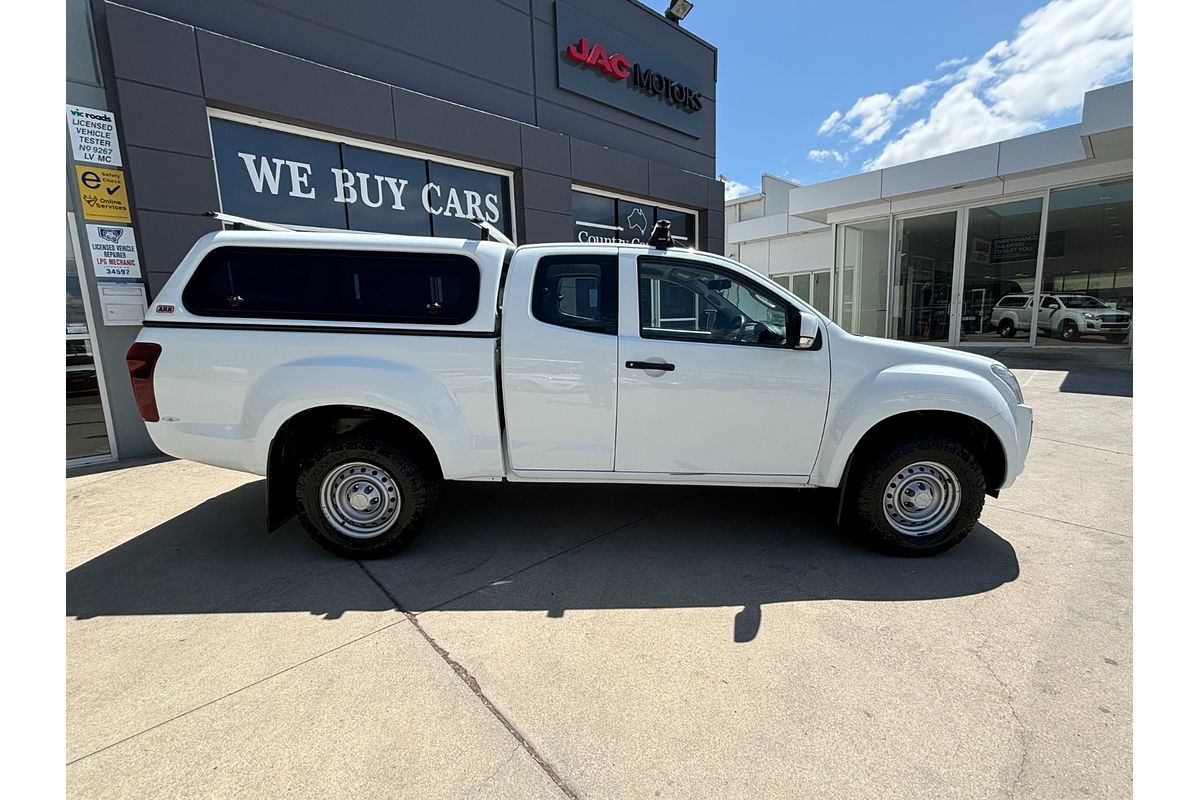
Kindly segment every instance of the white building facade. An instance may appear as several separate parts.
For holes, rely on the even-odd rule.
[[[728,201],[725,206],[726,253],[778,282],[854,333],[984,350],[1000,347],[1128,348],[1132,340],[1133,256],[1132,81],[1087,92],[1081,123],[805,187],[764,173],[761,193]]]

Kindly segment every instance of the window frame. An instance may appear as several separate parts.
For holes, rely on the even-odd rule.
[[[321,247],[264,247],[249,245],[229,244],[215,247],[207,252],[189,276],[180,293],[180,303],[187,312],[201,319],[266,320],[324,323],[360,323],[386,325],[432,325],[442,327],[457,327],[467,324],[478,315],[483,287],[479,262],[465,254],[413,251],[402,251]],[[464,313],[453,316],[431,315],[419,318],[406,315],[345,314],[332,311],[308,311],[300,312],[226,309],[214,310],[197,305],[193,290],[210,261],[233,254],[261,256],[323,256],[328,258],[345,257],[418,262],[426,260],[460,263],[462,267],[469,267],[464,284]],[[405,269],[404,265],[398,263],[393,269]]]
[[[614,336],[618,335],[619,315],[619,259],[618,254],[598,251],[593,253],[550,254],[539,258],[534,270],[530,294],[530,313],[535,320],[546,325],[580,331]],[[599,300],[598,307],[603,308],[607,300],[611,302],[612,311],[611,316],[606,315],[595,321],[574,322],[560,317],[550,318],[545,317],[538,301],[546,287],[546,274],[552,266],[590,265],[598,267],[599,276],[586,273],[567,273],[559,277],[599,277]]]
[[[637,317],[639,338],[650,341],[671,341],[709,345],[732,345],[774,349],[794,349],[794,329],[796,316],[803,312],[767,286],[728,268],[705,261],[697,261],[650,254],[637,256],[635,276],[638,307]],[[643,262],[674,265],[694,269],[705,269],[739,283],[751,285],[757,292],[775,301],[785,310],[785,331],[783,341],[779,343],[767,343],[695,338],[678,335],[649,333],[643,324],[641,312],[641,271]]]

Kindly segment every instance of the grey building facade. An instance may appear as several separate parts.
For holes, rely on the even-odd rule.
[[[219,226],[206,212],[214,210],[288,223],[444,235],[472,235],[464,217],[483,214],[520,243],[573,240],[636,240],[655,219],[671,218],[673,232],[702,250],[724,250],[723,185],[715,175],[716,50],[655,10],[633,0],[398,0],[335,4],[311,0],[224,0],[204,4],[182,0],[80,0],[69,11],[69,50],[94,46],[95,86],[68,86],[68,102],[108,111],[115,115],[129,217],[150,302],[197,237]],[[68,152],[69,220],[74,219],[76,268],[83,281],[111,455],[136,456],[153,452],[129,393],[123,357],[137,326],[106,328],[97,290],[104,281],[88,262],[82,192]]]

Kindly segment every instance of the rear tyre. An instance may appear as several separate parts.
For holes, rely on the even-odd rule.
[[[976,524],[983,508],[986,486],[983,470],[973,454],[957,439],[941,435],[929,435],[898,442],[877,453],[857,479],[856,528],[873,544],[886,552],[903,555],[931,555],[945,551],[963,540]]]
[[[1015,334],[1016,330],[1013,321],[1008,319],[1003,319],[998,326],[998,334],[1004,338],[1012,338]]]
[[[302,525],[312,538],[324,547],[340,556],[356,559],[378,558],[394,554],[414,540],[436,504],[439,482],[437,475],[418,460],[382,440],[356,437],[334,440],[318,450],[301,466],[296,491],[297,514]]]

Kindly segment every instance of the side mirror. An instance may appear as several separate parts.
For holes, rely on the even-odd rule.
[[[813,349],[817,343],[819,331],[819,325],[817,317],[812,314],[804,313],[794,307],[789,306],[788,317],[788,340],[793,348],[803,350]]]

